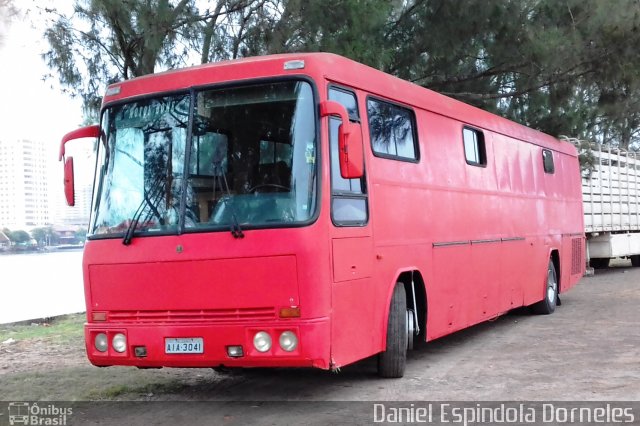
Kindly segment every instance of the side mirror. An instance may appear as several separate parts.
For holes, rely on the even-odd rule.
[[[75,204],[74,176],[73,157],[69,156],[71,157],[66,158],[64,165],[64,189],[66,200],[68,206],[74,206]]]
[[[62,161],[65,155],[65,144],[72,140],[83,138],[97,138],[100,134],[100,127],[97,125],[91,125],[93,126],[84,127],[73,131],[66,134],[61,140],[59,156],[59,161]]]
[[[363,176],[363,170],[364,158],[362,143],[362,136],[360,124],[351,123],[345,107],[339,103],[334,101],[323,101],[320,105],[320,114],[322,117],[329,116],[338,116],[342,121],[338,131],[339,160],[341,176],[346,179],[359,178]]]
[[[342,177],[346,179],[361,178],[364,173],[363,167],[364,163],[364,156],[362,142],[362,133],[360,123],[350,123],[351,130],[348,136],[343,138],[343,139],[339,145],[340,157],[340,169]]]
[[[64,190],[67,204],[70,206],[75,206],[74,174],[73,159],[71,156],[65,159],[65,148],[65,144],[71,140],[83,138],[97,138],[100,134],[100,128],[97,124],[92,126],[84,127],[68,133],[63,137],[60,146],[59,157],[59,161],[65,160],[64,163]]]

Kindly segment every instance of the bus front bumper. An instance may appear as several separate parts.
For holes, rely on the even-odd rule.
[[[319,318],[314,320],[280,321],[257,324],[237,323],[195,324],[142,324],[92,323],[85,324],[85,337],[87,356],[92,364],[98,366],[110,366],[119,365],[146,368],[171,367],[315,367],[325,369],[330,368],[330,323],[328,318]],[[297,339],[297,344],[294,349],[285,350],[281,347],[280,336],[285,332],[293,333]],[[267,350],[263,345],[260,352],[255,346],[254,338],[258,332],[266,332],[272,343]],[[102,341],[101,351],[96,346],[96,340]],[[166,353],[172,351],[189,351],[192,353]],[[119,344],[114,345],[114,337]]]

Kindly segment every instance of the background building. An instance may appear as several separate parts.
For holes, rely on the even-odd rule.
[[[52,156],[50,166],[52,170],[51,174],[52,188],[51,195],[53,223],[59,225],[85,228],[88,226],[93,184],[93,178],[96,159],[94,152],[94,143],[87,139],[68,142],[65,147],[66,156],[73,156],[74,160],[75,206],[71,207],[67,206],[63,188],[63,163],[59,162],[57,156]]]
[[[25,140],[17,141],[0,141],[0,226],[15,229],[22,229],[43,226],[51,222],[50,201],[50,186],[48,181],[49,171],[48,153],[43,143]]]

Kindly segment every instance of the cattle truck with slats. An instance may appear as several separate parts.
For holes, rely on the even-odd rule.
[[[582,184],[587,257],[591,267],[598,269],[607,267],[612,258],[629,258],[635,267],[640,266],[640,154],[599,145],[591,145],[592,167],[583,167],[582,176]]]

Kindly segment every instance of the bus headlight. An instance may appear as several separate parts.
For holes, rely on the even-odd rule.
[[[266,352],[270,350],[272,345],[272,340],[270,336],[267,332],[261,331],[256,333],[253,340],[254,346],[257,351],[262,352]]]
[[[108,348],[108,341],[107,337],[105,333],[100,333],[95,336],[94,343],[95,348],[100,352],[106,352]]]
[[[125,352],[126,348],[126,338],[124,334],[120,333],[119,333],[114,336],[112,340],[112,344],[113,348],[116,352],[121,353]]]
[[[279,341],[280,347],[285,351],[290,352],[296,349],[298,344],[298,339],[294,332],[290,331],[284,331],[280,336]]]

